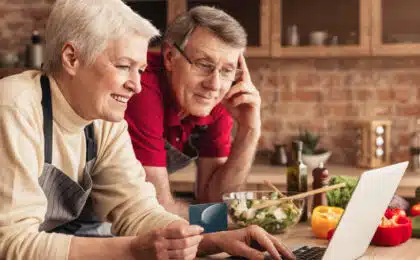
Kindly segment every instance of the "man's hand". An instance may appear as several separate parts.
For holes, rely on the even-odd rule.
[[[260,109],[261,103],[261,98],[258,90],[254,85],[251,80],[250,74],[243,54],[239,58],[239,64],[238,68],[242,70],[242,74],[238,81],[235,85],[233,85],[226,95],[222,102],[229,111],[234,119],[237,121],[240,126],[244,126],[251,129],[260,129],[261,123]]]
[[[204,236],[210,236],[204,238],[203,243],[213,246],[210,247],[216,248],[220,251],[228,253],[231,255],[245,257],[249,259],[264,259],[264,254],[261,250],[267,251],[274,259],[281,260],[281,256],[285,259],[295,259],[293,253],[283,244],[274,237],[258,226],[253,225],[246,228],[236,230],[214,233]],[[255,249],[251,247],[251,241],[255,240],[261,247],[260,249]],[[210,254],[219,252],[212,251],[212,248],[202,248],[203,251],[209,250]],[[207,242],[206,240],[211,240],[211,242]]]
[[[176,221],[168,225],[166,228],[154,230],[145,236],[139,236],[133,239],[131,245],[131,249],[134,259],[149,259],[153,260],[164,259],[195,259],[197,252],[198,246],[202,239],[201,233],[204,231],[202,227],[190,225],[185,221],[181,220],[182,221]]]

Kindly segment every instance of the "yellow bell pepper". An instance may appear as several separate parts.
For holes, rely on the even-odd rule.
[[[324,206],[318,206],[313,210],[311,222],[313,232],[317,238],[327,239],[328,231],[336,227],[344,211],[343,209],[338,207]]]

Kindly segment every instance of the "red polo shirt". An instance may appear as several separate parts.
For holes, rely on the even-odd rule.
[[[173,95],[168,84],[162,60],[162,55],[148,52],[148,65],[145,71],[141,76],[141,83],[142,89],[140,93],[132,97],[129,101],[125,116],[135,153],[138,160],[145,166],[149,166],[166,167],[166,159],[165,140],[175,147],[182,151],[184,146],[187,142],[193,128],[197,125],[207,125],[207,131],[199,138],[199,154],[203,157],[226,157],[230,154],[231,138],[231,132],[233,124],[233,120],[227,110],[220,104],[216,106],[208,116],[204,117],[189,116],[181,121],[178,115],[180,108]]]

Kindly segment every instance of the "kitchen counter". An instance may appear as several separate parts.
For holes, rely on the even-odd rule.
[[[263,190],[270,189],[264,184],[264,180],[268,180],[281,190],[286,190],[286,168],[284,167],[275,166],[264,164],[254,164],[249,175],[245,190]],[[190,165],[169,176],[170,185],[173,192],[193,192],[193,187],[195,180],[195,174],[196,168],[194,163],[191,163]],[[420,173],[411,172],[410,170],[407,170],[403,177],[397,190],[397,194],[404,197],[415,197],[415,189],[420,186]],[[341,165],[327,165],[329,172],[329,176],[340,175],[355,176],[359,176],[367,169]],[[309,187],[311,189],[312,175],[309,169],[308,171],[308,181]]]

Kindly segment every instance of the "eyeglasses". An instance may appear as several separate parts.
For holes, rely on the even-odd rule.
[[[220,79],[226,82],[232,82],[238,80],[242,73],[242,69],[236,69],[224,68],[218,69],[217,68],[216,65],[203,59],[199,59],[192,61],[185,53],[180,47],[177,43],[173,43],[174,47],[179,51],[189,64],[191,64],[197,75],[199,75],[207,77],[211,75],[216,69],[218,70],[220,77]]]

